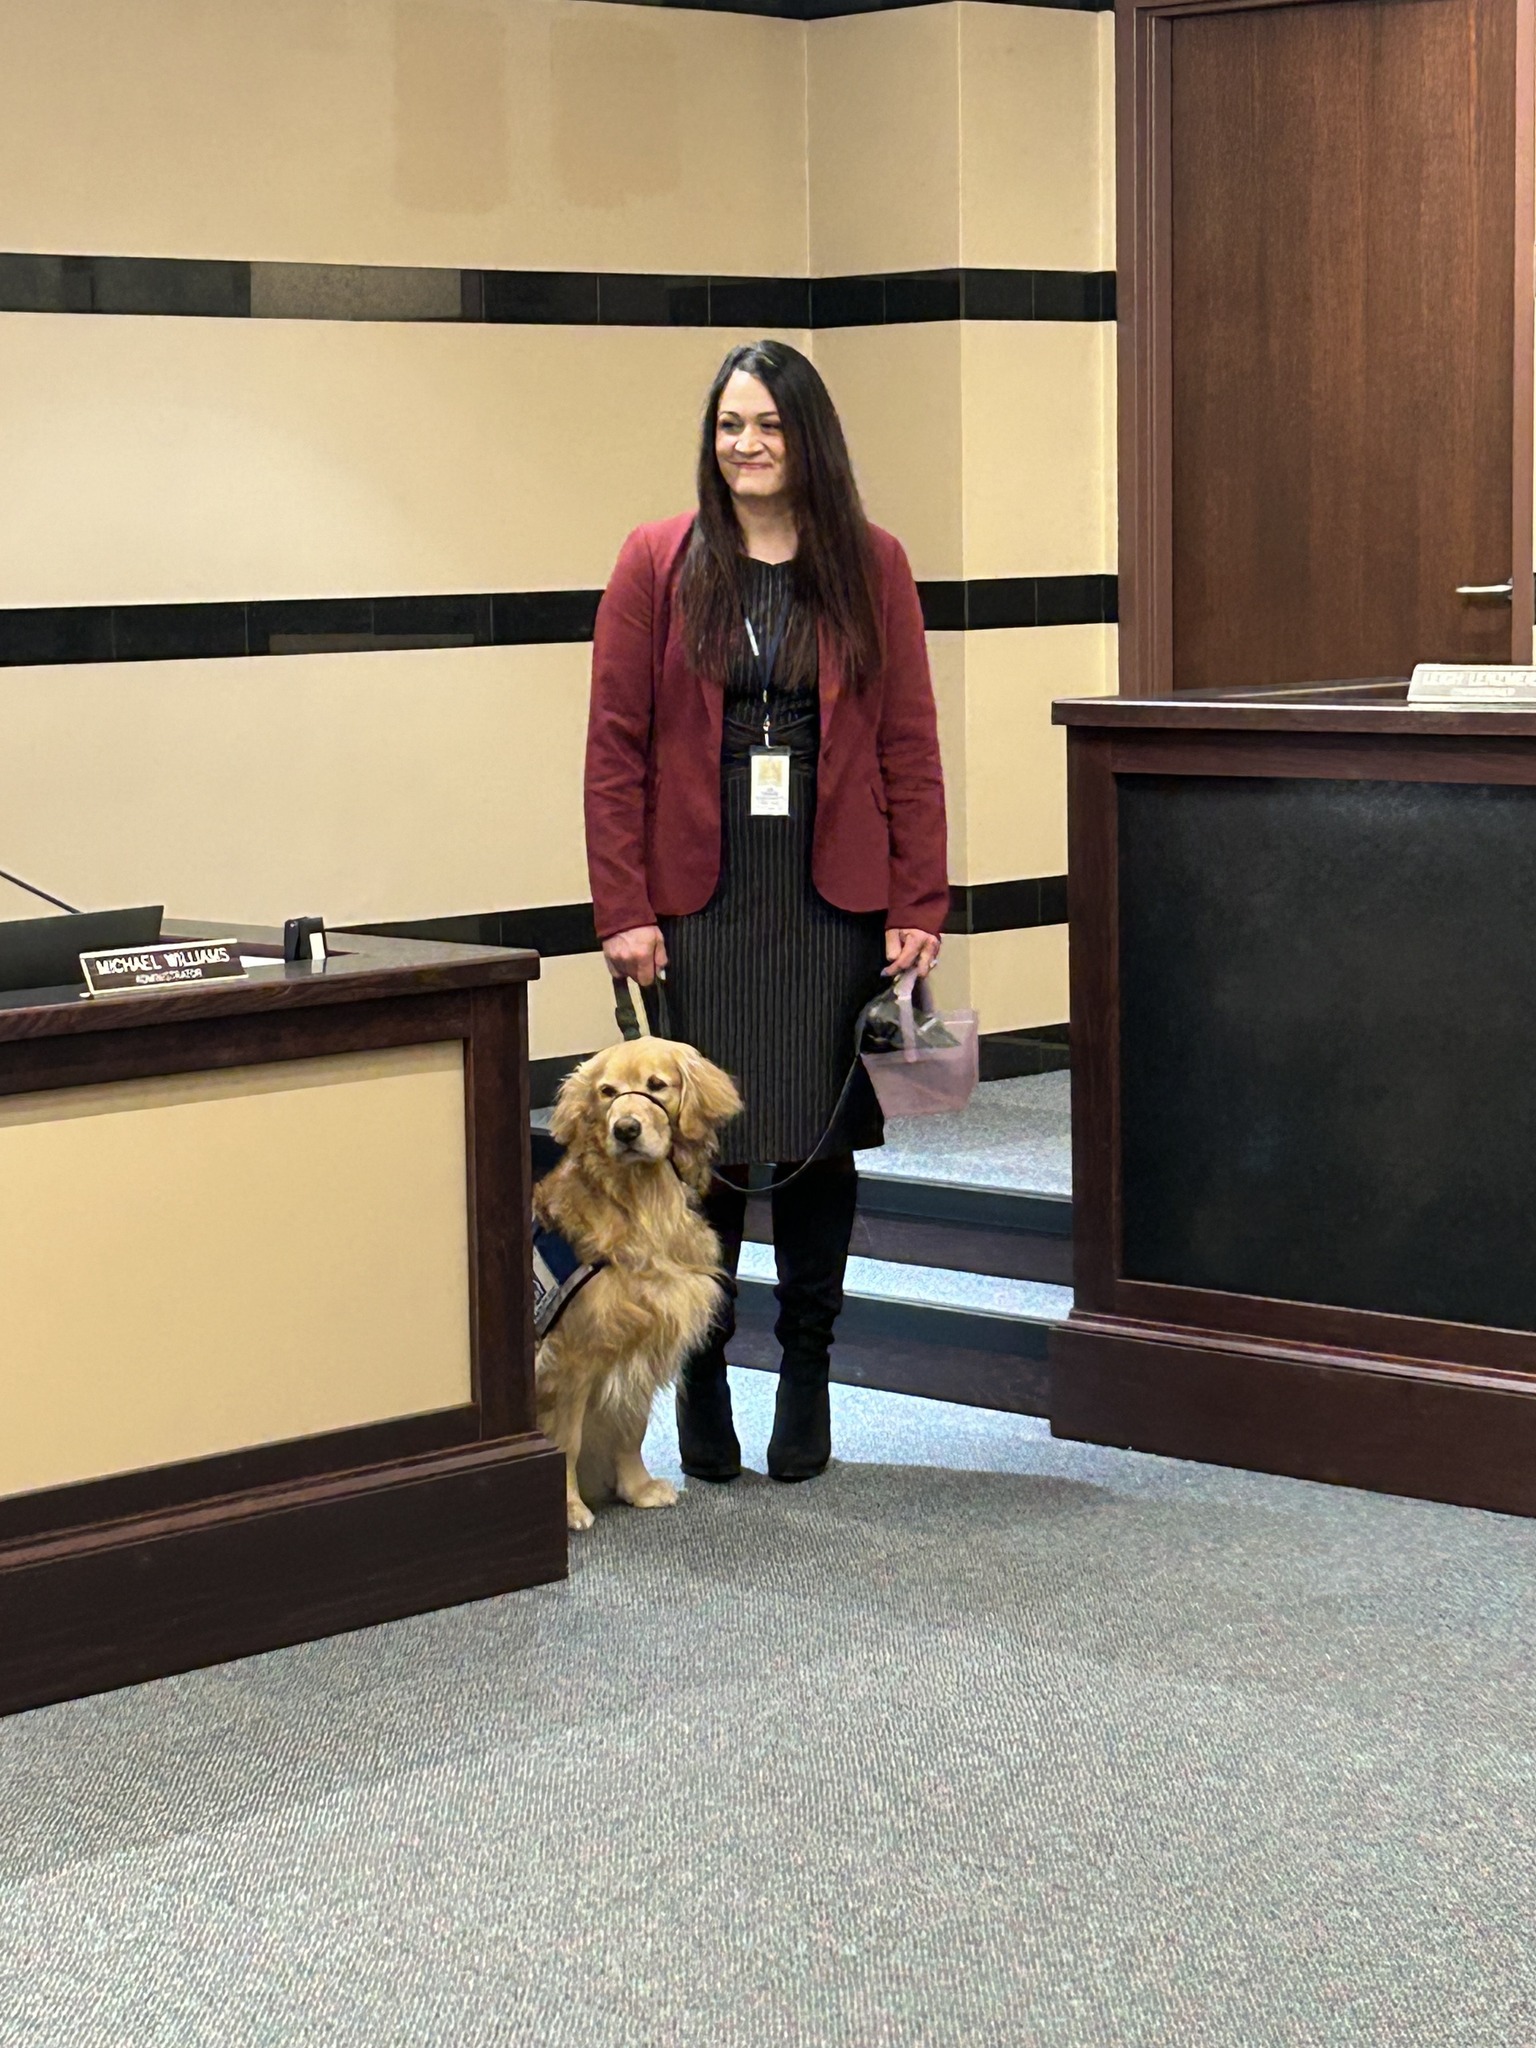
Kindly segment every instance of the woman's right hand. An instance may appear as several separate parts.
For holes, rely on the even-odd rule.
[[[650,925],[616,933],[603,941],[603,953],[613,979],[633,979],[641,988],[650,986],[667,965],[665,942],[658,926]]]

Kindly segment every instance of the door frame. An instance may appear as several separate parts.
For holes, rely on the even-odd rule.
[[[1171,34],[1174,18],[1283,5],[1344,4],[1344,0],[1116,0],[1116,60],[1119,571],[1119,691],[1123,696],[1173,695],[1172,487]],[[1533,359],[1536,355],[1536,299],[1533,295],[1533,251],[1536,229],[1536,0],[1508,0],[1515,7],[1515,215],[1511,570],[1515,582],[1510,659],[1519,664],[1532,661],[1533,605]]]

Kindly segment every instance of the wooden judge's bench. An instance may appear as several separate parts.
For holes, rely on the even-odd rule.
[[[285,966],[270,933],[240,936],[269,959],[248,980],[92,1001],[71,990],[0,995],[0,1712],[10,1711],[563,1576],[566,1566],[562,1460],[535,1428],[528,1242],[527,984],[538,968],[533,954],[337,934],[329,961]]]
[[[1075,1308],[1053,1341],[1051,1427],[1066,1437],[1527,1514],[1536,1513],[1536,712],[1410,709],[1402,683],[1273,693],[1061,702],[1069,765]]]
[[[1115,13],[1119,697],[1057,705],[1068,744],[1076,1306],[1054,1347],[1052,1421],[1059,1434],[1502,1509],[1536,1513],[1536,712],[1409,705],[1407,684],[1329,679],[1407,676],[1423,663],[1475,669],[1531,663],[1536,34],[1534,0],[1293,0],[1234,9],[1230,0],[1122,0]]]

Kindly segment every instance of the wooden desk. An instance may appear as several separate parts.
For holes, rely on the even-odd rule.
[[[1536,714],[1411,711],[1400,683],[1278,695],[1064,702],[1054,714],[1068,728],[1076,1308],[1052,1345],[1051,1426],[1063,1436],[1517,1512],[1536,1511]]]
[[[0,998],[0,1712],[26,1707],[557,1578],[566,1571],[562,1460],[535,1429],[528,1237],[527,983],[538,971],[534,954],[341,935],[324,966],[260,967],[249,981],[90,1002],[67,990]]]

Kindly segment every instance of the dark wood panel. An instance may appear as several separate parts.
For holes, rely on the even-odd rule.
[[[452,1451],[376,1471],[318,1480],[0,1551],[0,1712],[12,1712],[558,1579],[566,1572],[563,1459],[536,1437]]]
[[[1315,733],[1368,738],[1410,734],[1428,738],[1484,738],[1501,743],[1536,738],[1536,708],[1474,706],[1439,708],[1407,703],[1407,679],[1398,678],[1376,683],[1336,684],[1267,692],[1185,692],[1165,698],[1101,697],[1057,700],[1052,709],[1055,724],[1098,730],[1281,733]]]
[[[1311,1303],[1119,1278],[1105,1301],[1107,1311],[1163,1328],[1181,1327],[1333,1349],[1349,1356],[1368,1352],[1452,1367],[1520,1374],[1536,1373],[1536,1333]]]
[[[1123,0],[1117,11],[1116,76],[1120,504],[1120,688],[1127,697],[1166,693],[1174,687],[1173,525],[1175,154],[1197,174],[1180,181],[1186,209],[1205,210],[1206,309],[1179,299],[1180,332],[1228,363],[1237,362],[1229,331],[1256,270],[1276,292],[1247,334],[1259,374],[1250,385],[1217,377],[1207,394],[1186,355],[1194,403],[1230,401],[1236,415],[1233,452],[1312,416],[1314,391],[1299,393],[1289,417],[1262,419],[1264,393],[1296,359],[1302,335],[1323,328],[1326,307],[1317,287],[1335,287],[1347,297],[1336,356],[1359,389],[1363,333],[1378,386],[1397,352],[1426,373],[1421,414],[1385,452],[1372,513],[1380,551],[1388,526],[1400,530],[1393,573],[1402,580],[1421,571],[1421,503],[1438,479],[1423,471],[1390,503],[1414,448],[1428,454],[1476,414],[1464,378],[1447,398],[1445,365],[1468,366],[1486,379],[1473,427],[1487,430],[1502,376],[1510,427],[1491,474],[1472,482],[1463,464],[1456,513],[1466,523],[1470,490],[1481,490],[1509,532],[1508,558],[1486,579],[1435,567],[1435,587],[1513,576],[1517,606],[1492,617],[1517,660],[1530,660],[1532,613],[1521,597],[1531,572],[1532,341],[1530,320],[1508,315],[1531,304],[1536,201],[1532,172],[1536,13],[1531,0],[1487,0],[1499,20],[1490,40],[1481,5],[1455,0],[1432,28],[1412,21],[1431,7],[1387,4],[1391,22],[1372,31],[1403,39],[1394,64],[1380,64],[1351,106],[1342,65],[1296,99],[1279,64],[1246,81],[1264,94],[1269,124],[1243,127],[1241,89],[1220,100],[1202,78],[1180,99],[1206,122],[1175,133],[1173,53],[1179,43],[1183,88],[1192,85],[1190,53],[1209,29],[1209,69],[1241,72],[1235,51],[1361,33],[1369,8],[1226,0]],[[1447,264],[1478,275],[1472,298],[1451,280],[1421,318],[1411,273],[1434,233],[1450,225]],[[1293,110],[1297,126],[1333,113],[1319,156],[1261,171],[1254,158]],[[1274,231],[1287,211],[1321,213],[1328,178],[1344,181],[1342,220],[1323,220],[1319,253]],[[1469,187],[1482,181],[1491,220],[1449,219],[1456,180],[1439,174],[1442,160],[1460,147]],[[1219,674],[1222,686],[1259,678],[1272,636],[1266,619],[1243,661]],[[1344,648],[1312,669],[1317,676],[1379,673],[1408,664],[1350,660]],[[1324,434],[1312,430],[1281,445],[1281,471],[1306,448],[1325,465]],[[1394,401],[1378,389],[1363,427],[1378,435]],[[1281,601],[1269,559],[1256,592],[1260,611]],[[1228,585],[1226,630],[1235,637],[1249,604]],[[1448,128],[1427,125],[1459,83],[1463,96]],[[1356,168],[1382,188],[1379,205],[1348,184]],[[1181,220],[1183,272],[1203,246]],[[1472,338],[1503,307],[1502,339]],[[1409,46],[1418,37],[1432,62],[1422,81]],[[1422,164],[1401,170],[1414,147],[1410,123],[1418,126]],[[1315,366],[1325,393],[1335,371],[1333,354]],[[1494,159],[1504,153],[1510,174],[1497,192]],[[1374,266],[1350,272],[1349,243]],[[1223,241],[1232,243],[1236,269],[1222,270]],[[1384,111],[1404,118],[1378,137]],[[1441,326],[1462,329],[1442,351]],[[1260,401],[1260,418],[1248,418],[1250,389]],[[1460,622],[1476,637],[1484,620]]]
[[[531,1192],[526,1003],[522,990],[486,988],[475,992],[466,1074],[471,1263],[471,1333],[474,1387],[487,1438],[535,1428],[530,1218]]]
[[[1167,693],[1172,671],[1172,467],[1169,83],[1170,38],[1168,21],[1121,0],[1116,9],[1116,231],[1119,256],[1117,294],[1117,435],[1120,518],[1119,577],[1119,688],[1129,696]]]
[[[274,1020],[288,1012],[367,1003],[406,995],[444,994],[494,984],[523,984],[538,977],[538,958],[532,952],[344,935],[345,952],[336,952],[321,968],[307,963],[287,967],[281,976],[265,974],[246,982],[213,982],[177,990],[90,1000],[75,990],[0,992],[0,1042],[120,1033],[146,1026],[161,1029],[182,1020],[202,1021],[256,1013]],[[210,927],[208,933],[192,934],[189,921],[179,919],[180,935],[254,936],[269,942],[271,933],[248,934],[228,925]]]
[[[1119,1087],[1118,892],[1118,837],[1116,787],[1109,740],[1073,731],[1068,746],[1069,905],[1070,930],[1069,984],[1073,1053],[1072,1076],[1073,1273],[1076,1298],[1081,1306],[1109,1307],[1119,1260],[1118,1091]]]
[[[441,995],[398,994],[386,999],[297,1011],[260,1010],[236,1015],[142,1021],[130,1028],[65,1037],[46,1036],[10,1042],[0,1053],[0,1096],[422,1044],[468,1039],[471,1027],[473,994],[467,991]],[[524,1000],[519,983],[508,990],[510,1000]]]
[[[1514,0],[1357,0],[1180,18],[1170,23],[1174,685],[1189,689],[1407,672],[1417,659],[1510,659],[1512,608],[1465,603],[1455,586],[1504,582],[1512,567],[1515,151]]]
[[[0,1545],[73,1529],[79,1529],[320,1476],[367,1468],[479,1441],[482,1434],[478,1409],[466,1406],[247,1448],[222,1455],[123,1473],[0,1499]]]
[[[1180,1333],[1074,1320],[1052,1333],[1050,1415],[1053,1434],[1065,1438],[1524,1515],[1536,1514],[1536,1385],[1498,1384],[1385,1359],[1319,1358],[1254,1345],[1241,1352]]]
[[[1528,905],[1536,895],[1536,788],[1436,781],[1124,776],[1119,788],[1122,1232],[1120,1304],[1131,1280],[1246,1299],[1250,1328],[1306,1334],[1296,1315],[1322,1319],[1320,1304],[1395,1320],[1378,1330],[1339,1321],[1318,1335],[1324,1342],[1448,1359],[1483,1359],[1489,1331],[1536,1332],[1536,1273],[1530,1229],[1536,1210],[1536,1096],[1530,1052],[1536,981]],[[1536,1369],[1536,1335],[1501,1339],[1504,1364]]]
[[[1315,733],[1251,734],[1242,732],[1156,737],[1117,735],[1107,745],[1115,775],[1154,774],[1196,777],[1259,777],[1270,781],[1315,778],[1393,782],[1484,784],[1517,787],[1536,782],[1536,746],[1523,740],[1415,738],[1408,734],[1380,736]]]

